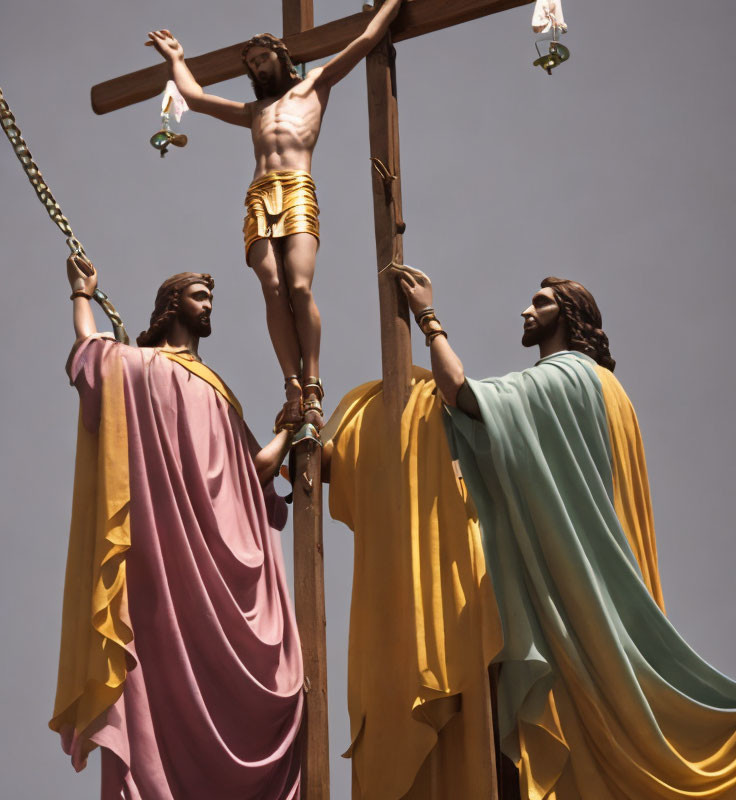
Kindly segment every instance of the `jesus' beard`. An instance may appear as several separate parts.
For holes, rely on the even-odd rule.
[[[280,76],[274,76],[263,82],[260,81],[256,78],[251,78],[253,89],[257,99],[260,100],[270,97],[274,97],[278,98],[285,94],[295,83],[299,82],[299,79],[294,78],[288,74],[283,74]]]

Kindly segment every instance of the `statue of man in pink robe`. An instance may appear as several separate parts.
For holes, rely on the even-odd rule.
[[[94,268],[75,257],[68,263],[77,340],[67,367],[80,396],[80,425],[71,536],[64,602],[59,680],[52,728],[58,731],[76,769],[84,768],[89,750],[102,747],[102,799],[161,800],[295,800],[299,797],[303,679],[300,644],[284,571],[279,532],[286,520],[286,508],[271,482],[289,446],[289,431],[283,431],[261,450],[242,419],[241,407],[221,378],[200,362],[198,341],[209,334],[214,282],[208,274],[182,273],[167,280],[159,290],[149,330],[140,335],[137,349],[98,335],[88,300],[97,283]]]

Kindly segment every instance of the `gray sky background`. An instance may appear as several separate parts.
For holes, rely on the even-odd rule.
[[[579,279],[599,300],[619,376],[637,408],[647,449],[665,597],[670,618],[692,646],[721,670],[736,677],[734,578],[736,558],[732,507],[736,429],[733,423],[736,193],[733,35],[736,5],[718,0],[564,0],[572,58],[550,78],[534,67],[531,5],[397,45],[406,260],[432,275],[438,312],[471,377],[498,374],[532,364],[535,354],[520,347],[520,313],[541,278],[550,273]],[[91,84],[156,62],[156,54],[142,46],[148,29],[170,26],[191,56],[242,40],[265,29],[280,34],[280,1],[96,0],[0,0],[0,83],[41,170],[100,272],[100,284],[120,310],[133,337],[146,326],[156,288],[167,275],[186,269],[209,271],[216,277],[214,334],[202,347],[203,358],[225,377],[243,402],[248,425],[264,441],[281,400],[281,376],[267,336],[261,295],[255,277],[242,265],[242,202],[254,168],[248,131],[188,113],[182,126],[191,143],[161,160],[147,142],[159,123],[159,99],[97,118],[90,109]],[[0,146],[2,276],[1,306],[2,556],[0,560],[0,705],[4,719],[0,757],[0,794],[9,800],[79,800],[98,796],[98,757],[77,777],[46,726],[53,702],[75,446],[77,399],[62,370],[73,339],[63,237],[42,209],[3,136]],[[329,412],[347,389],[381,374],[364,67],[360,66],[333,92],[314,161],[323,235],[314,287],[324,322],[322,368]],[[346,670],[352,546],[350,531],[328,519],[325,525],[333,799],[349,798],[349,764],[338,757],[348,746]],[[316,0],[317,24],[360,10],[360,0]],[[253,98],[244,77],[210,89],[231,98]],[[427,367],[427,350],[415,335],[415,362]],[[284,533],[284,548],[291,563],[291,532]]]

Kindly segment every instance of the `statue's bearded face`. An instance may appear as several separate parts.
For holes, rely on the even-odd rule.
[[[541,289],[534,295],[530,306],[520,314],[524,319],[524,329],[522,339],[522,346],[529,347],[540,344],[555,333],[560,322],[560,309],[555,299],[553,290],[547,287]]]
[[[262,90],[264,96],[279,96],[284,83],[284,68],[276,52],[269,48],[261,46],[253,46],[247,52],[246,63],[254,80]]]
[[[180,322],[193,334],[201,338],[209,336],[211,332],[211,323],[210,319],[212,310],[213,294],[207,286],[201,283],[188,285],[182,292],[179,303],[178,316]]]

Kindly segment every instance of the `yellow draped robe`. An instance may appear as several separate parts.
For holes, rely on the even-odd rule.
[[[80,407],[71,524],[64,593],[61,642],[56,700],[50,728],[60,733],[65,751],[71,754],[75,769],[82,770],[88,754],[96,745],[90,739],[92,725],[121,696],[128,669],[136,662],[126,648],[134,639],[128,611],[125,554],[130,546],[128,447],[122,365],[117,359],[102,385],[99,428],[92,433],[84,426]]]
[[[497,609],[486,568],[475,510],[453,469],[442,420],[442,410],[430,372],[415,368],[412,392],[401,421],[400,441],[387,423],[380,382],[365,384],[346,396],[328,424],[323,439],[332,438],[330,513],[355,531],[355,557],[350,627],[348,700],[352,742],[348,754],[353,760],[353,800],[461,800],[489,798],[495,778],[488,667],[503,643]]]

